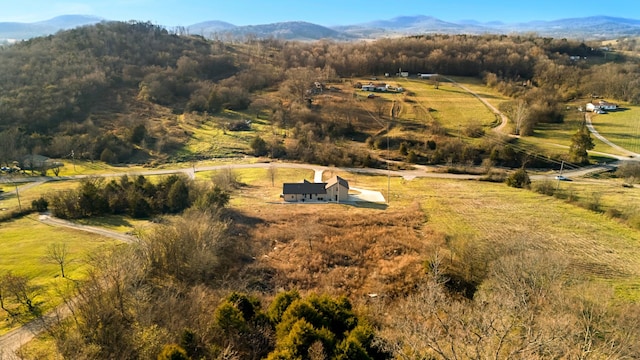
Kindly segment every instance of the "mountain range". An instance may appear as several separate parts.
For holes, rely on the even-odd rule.
[[[498,34],[535,33],[541,36],[590,40],[640,36],[640,20],[603,16],[561,19],[550,21],[535,21],[520,23],[488,22],[484,23],[472,20],[464,20],[456,22],[448,22],[430,16],[418,15],[416,16],[404,16],[386,20],[378,20],[365,23],[341,26],[328,27],[306,22],[296,21],[256,25],[238,26],[222,21],[209,21],[195,24],[185,27],[166,27],[169,29],[207,37],[227,37],[236,38],[240,37],[275,38],[289,40],[309,40],[330,39],[343,41],[387,37],[438,33],[451,34]],[[32,23],[0,22],[0,42],[11,42],[55,33],[59,31],[109,20],[93,16],[77,15],[64,15],[45,21]]]

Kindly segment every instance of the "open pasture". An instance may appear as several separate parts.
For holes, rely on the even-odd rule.
[[[0,274],[11,272],[17,275],[27,276],[32,284],[37,288],[35,302],[44,311],[51,309],[62,302],[58,292],[67,290],[73,286],[72,281],[82,279],[85,275],[87,256],[99,254],[99,252],[115,245],[115,241],[98,235],[68,228],[53,227],[39,222],[36,214],[17,220],[0,223]],[[65,270],[66,277],[62,279],[59,264],[46,260],[50,244],[62,244],[67,247],[68,252]],[[3,315],[0,319],[0,334],[5,332],[18,325]]]

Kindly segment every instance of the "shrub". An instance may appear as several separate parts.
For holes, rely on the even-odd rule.
[[[282,320],[282,316],[290,305],[295,301],[300,299],[299,293],[295,289],[290,291],[282,292],[277,295],[269,307],[267,314],[270,320],[274,323],[278,323]]]
[[[164,346],[163,350],[161,352],[157,357],[158,360],[188,360],[189,358],[186,352],[183,348],[176,344],[169,344]]]
[[[32,205],[33,210],[34,210],[38,212],[44,212],[48,210],[48,201],[43,197],[38,198],[40,199],[33,200],[31,205]]]
[[[517,188],[528,188],[530,184],[530,180],[528,174],[524,168],[520,168],[507,177],[506,183],[509,186]]]
[[[268,150],[267,144],[265,140],[264,140],[259,136],[257,136],[251,141],[250,146],[253,151],[254,156],[263,156],[267,154]]]
[[[534,189],[537,193],[544,194],[544,195],[553,196],[555,192],[555,187],[552,181],[548,180],[543,181],[535,184]]]

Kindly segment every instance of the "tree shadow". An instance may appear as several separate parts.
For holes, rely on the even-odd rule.
[[[386,210],[388,207],[388,205],[384,203],[379,203],[360,201],[356,201],[356,202],[346,205],[351,205],[358,208],[362,208],[380,210]]]

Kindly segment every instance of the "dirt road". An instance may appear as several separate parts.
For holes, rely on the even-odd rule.
[[[494,131],[502,133],[508,124],[509,120],[507,116],[490,103],[484,98],[470,89],[463,85],[450,78],[444,77],[443,78],[449,81],[458,87],[459,87],[475,97],[491,110],[493,113],[501,119],[501,123],[496,127],[493,128]]]

